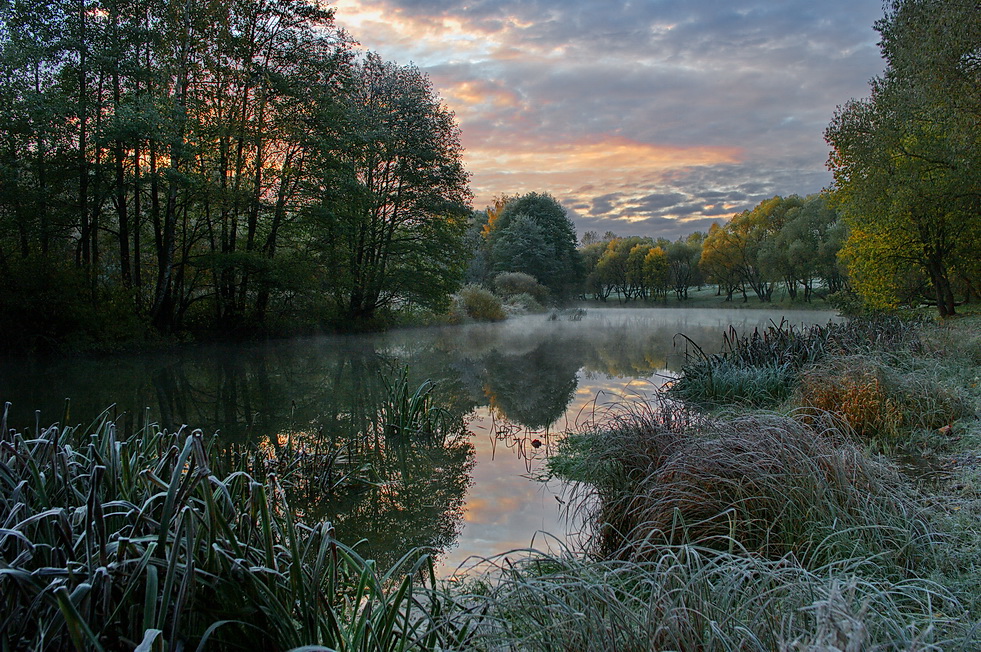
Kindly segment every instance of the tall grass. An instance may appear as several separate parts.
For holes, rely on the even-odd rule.
[[[774,406],[789,397],[796,387],[800,370],[827,357],[879,351],[919,351],[923,348],[918,333],[919,322],[889,317],[881,317],[801,328],[784,321],[742,335],[731,326],[723,335],[722,351],[710,355],[687,338],[686,359],[681,376],[669,389],[673,397],[701,406],[746,405],[761,407]]]
[[[6,410],[0,427],[0,646],[4,649],[288,649],[311,644],[337,650],[426,649],[461,646],[469,633],[442,618],[446,597],[436,591],[432,560],[421,551],[408,555],[392,569],[380,569],[337,540],[329,522],[306,524],[297,520],[289,506],[290,478],[271,473],[264,477],[255,471],[263,462],[218,455],[214,443],[198,431],[169,433],[149,424],[129,439],[120,437],[113,423],[105,420],[89,430],[49,427],[29,436],[7,429]]]
[[[597,496],[584,498],[581,504],[594,511],[592,520],[598,528],[592,547],[601,555],[643,560],[658,554],[664,545],[695,545],[729,551],[738,548],[772,560],[792,555],[808,568],[861,556],[877,559],[882,573],[896,577],[930,568],[935,538],[911,489],[889,465],[869,457],[849,443],[844,426],[829,416],[817,417],[812,412],[785,417],[763,414],[708,419],[687,412],[676,404],[663,402],[634,408],[561,442],[551,467],[556,474],[592,482]]]
[[[952,423],[969,412],[968,406],[959,394],[922,369],[903,369],[893,365],[886,356],[850,355],[831,358],[802,371],[795,400],[799,404],[833,412],[846,422],[862,439],[874,439],[886,442],[894,442],[902,435],[918,429],[937,429]]]

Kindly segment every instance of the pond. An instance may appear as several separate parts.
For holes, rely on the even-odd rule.
[[[578,527],[568,520],[563,487],[536,480],[561,433],[581,426],[615,401],[642,399],[680,369],[688,342],[680,333],[709,352],[717,350],[728,326],[744,331],[785,319],[795,325],[828,322],[834,313],[822,311],[650,308],[590,308],[582,317],[527,315],[498,323],[401,330],[364,336],[326,336],[244,345],[210,345],[159,353],[95,358],[8,360],[0,363],[0,402],[10,402],[9,425],[22,430],[58,423],[87,427],[106,410],[124,432],[132,432],[148,419],[172,430],[184,425],[218,435],[221,444],[255,446],[271,450],[284,446],[328,446],[333,464],[306,487],[300,508],[308,516],[331,519],[342,541],[360,544],[363,554],[392,563],[411,547],[428,546],[438,551],[445,574],[472,556],[489,556],[521,547],[555,545]],[[397,446],[370,426],[390,392],[387,387],[407,369],[409,387],[435,380],[435,394],[448,416],[464,426],[446,438]]]

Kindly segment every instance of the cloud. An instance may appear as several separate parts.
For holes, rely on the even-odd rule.
[[[831,0],[821,3],[739,0],[729,3],[705,0],[596,3],[585,0],[473,0],[463,3],[440,0],[337,0],[337,18],[358,39],[387,58],[419,64],[459,119],[478,209],[497,195],[536,191],[550,191],[579,219],[599,230],[662,229],[673,232],[730,214],[775,194],[809,194],[830,182],[823,132],[838,104],[867,93],[867,82],[883,68],[872,23],[882,15],[879,0]]]

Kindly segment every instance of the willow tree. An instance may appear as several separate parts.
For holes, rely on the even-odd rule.
[[[981,141],[981,26],[976,3],[957,0],[896,0],[890,4],[885,17],[876,24],[887,65],[883,75],[873,81],[869,98],[851,101],[839,108],[825,135],[832,148],[829,166],[834,175],[834,196],[851,231],[842,252],[854,287],[872,306],[885,307],[899,302],[900,277],[914,267],[927,277],[940,316],[955,314],[955,302],[952,281],[958,274],[970,285],[981,255]]]

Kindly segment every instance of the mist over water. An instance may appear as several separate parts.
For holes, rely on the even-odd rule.
[[[431,546],[444,552],[445,569],[451,569],[471,555],[485,556],[530,545],[537,531],[563,536],[569,526],[564,517],[562,488],[533,480],[561,433],[578,427],[615,400],[645,397],[681,368],[687,347],[697,343],[706,353],[717,351],[730,324],[742,332],[785,319],[795,325],[828,322],[834,314],[823,311],[794,311],[656,308],[589,309],[580,320],[542,315],[516,317],[500,323],[402,330],[368,336],[327,336],[245,345],[208,345],[172,352],[90,359],[37,359],[0,362],[0,401],[10,401],[9,426],[22,430],[59,423],[86,427],[108,408],[122,432],[137,430],[146,418],[174,431],[182,425],[216,433],[223,443],[276,447],[284,441],[328,441],[354,463],[370,466],[372,482],[336,484],[330,490],[311,488],[301,509],[307,516],[332,519],[341,538],[352,543],[366,538],[365,552],[382,560],[395,561],[410,546]],[[398,446],[368,434],[388,391],[385,384],[406,365],[410,384],[436,380],[439,403],[466,428],[436,444]],[[540,534],[535,545],[546,544]]]

